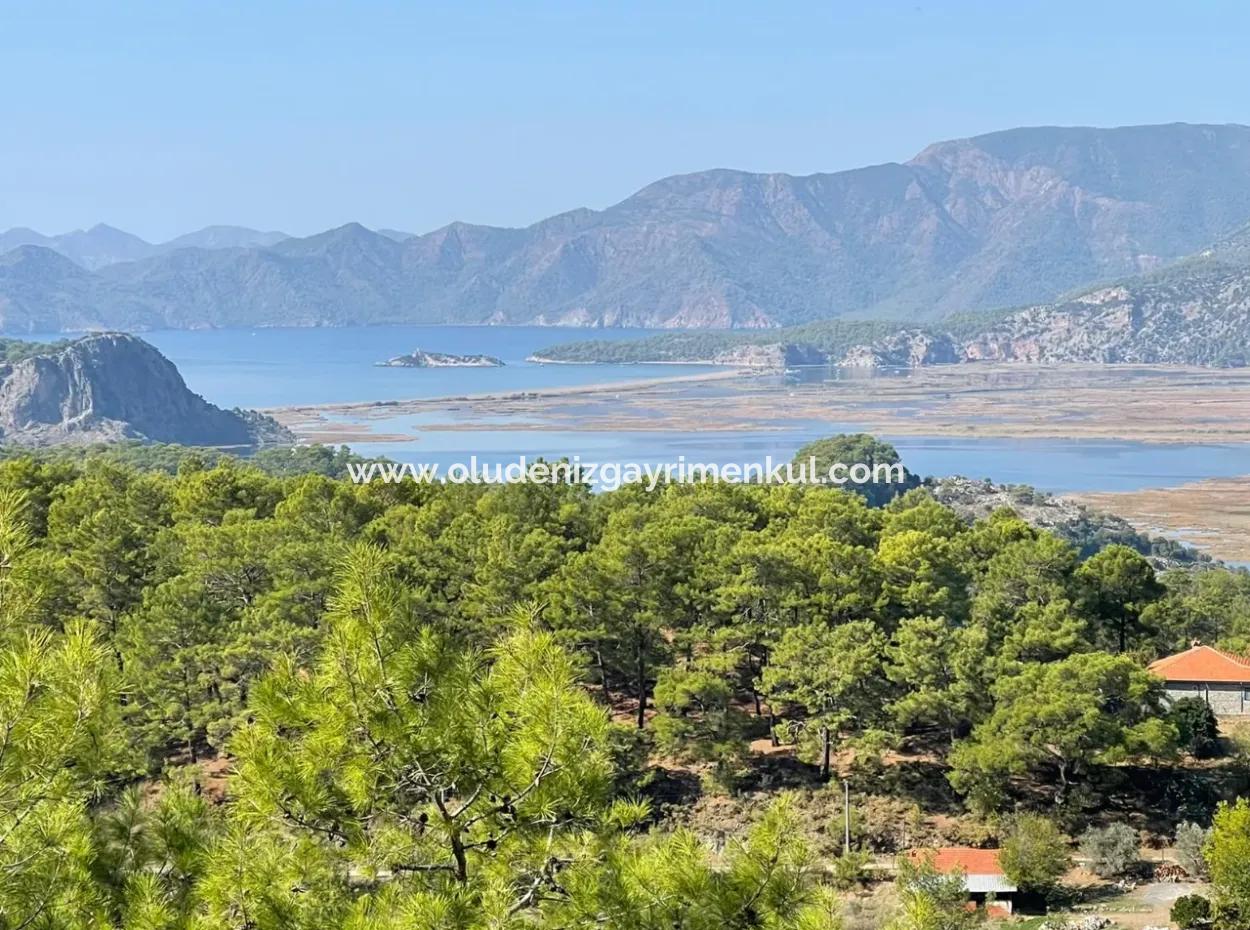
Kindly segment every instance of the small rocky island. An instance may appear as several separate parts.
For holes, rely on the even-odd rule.
[[[496,357],[479,354],[461,355],[422,351],[418,349],[409,354],[397,356],[376,364],[385,367],[427,368],[442,367],[504,367],[504,362]]]

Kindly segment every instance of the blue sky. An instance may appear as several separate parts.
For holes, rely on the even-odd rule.
[[[605,207],[660,176],[714,167],[807,173],[908,158],[929,142],[1024,124],[1116,125],[1173,121],[1250,123],[1245,66],[1250,4],[1118,2],[774,3],[591,2],[571,3],[179,2],[0,2],[0,229],[27,224],[50,234],[103,221],[158,240],[211,223],[233,223],[304,234],[352,221],[424,232],[454,219],[518,226],[576,206]]]

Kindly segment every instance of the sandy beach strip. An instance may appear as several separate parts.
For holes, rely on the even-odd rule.
[[[360,441],[364,423],[425,414],[424,422],[402,428],[410,435],[368,436],[369,441],[402,441],[430,431],[512,430],[599,432],[663,432],[776,431],[829,423],[831,431],[854,429],[883,435],[1133,441],[1153,443],[1250,443],[1250,371],[1129,366],[1028,366],[1018,365],[937,366],[903,374],[805,383],[763,378],[760,371],[725,370],[676,376],[517,391],[342,404],[286,406],[265,411],[305,438],[343,437],[337,441]]]
[[[483,403],[529,399],[566,397],[632,391],[654,387],[659,385],[728,380],[778,374],[761,369],[735,368],[687,375],[678,375],[631,380],[517,390],[403,399],[317,404],[284,405],[257,409],[266,414],[275,417],[301,412],[335,415],[340,414],[347,415],[375,409],[385,409],[389,415],[406,412],[409,407],[422,408],[453,403]]]

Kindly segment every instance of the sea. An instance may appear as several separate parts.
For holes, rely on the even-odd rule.
[[[374,327],[153,331],[140,334],[175,363],[190,388],[218,406],[254,408],[520,392],[708,372],[708,366],[658,365],[560,365],[526,362],[530,355],[556,343],[580,339],[625,340],[653,334],[647,331],[623,329],[581,330],[528,327],[382,326]],[[1037,487],[1051,492],[1120,491],[1173,486],[1207,478],[1250,474],[1250,447],[1236,443],[1162,444],[1096,439],[1036,439],[882,435],[896,446],[909,470],[922,475],[958,475]],[[353,442],[351,447],[364,454],[444,468],[472,457],[484,465],[506,464],[521,457],[661,465],[669,462],[736,463],[788,460],[804,442],[841,431],[860,431],[862,427],[821,422],[793,424],[770,431],[705,431],[533,429],[503,419],[491,430],[425,430],[412,442]],[[378,361],[417,350],[498,356],[504,368],[380,368]],[[369,421],[375,431],[385,433],[397,426],[383,419]],[[22,338],[56,340],[63,334],[33,334]]]

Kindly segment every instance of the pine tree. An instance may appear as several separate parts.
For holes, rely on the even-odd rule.
[[[331,608],[323,653],[311,671],[286,661],[256,689],[251,707],[255,720],[238,734],[233,746],[238,758],[235,815],[263,844],[283,836],[318,845],[341,885],[386,883],[388,894],[440,895],[459,902],[506,894],[499,884],[549,886],[550,861],[565,856],[564,845],[606,811],[611,780],[607,716],[582,689],[579,665],[548,634],[532,630],[532,615],[517,616],[516,630],[485,653],[464,648],[420,623],[378,549],[360,546],[347,558]]]

